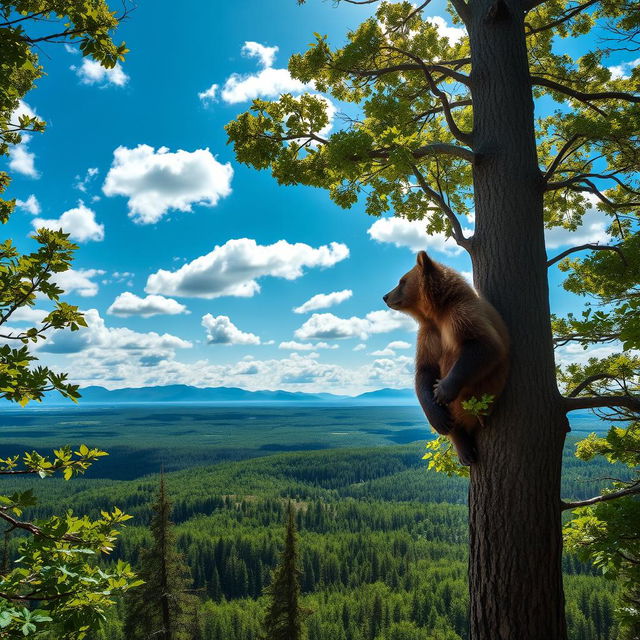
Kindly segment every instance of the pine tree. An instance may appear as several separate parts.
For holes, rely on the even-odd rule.
[[[287,511],[287,525],[285,539],[285,546],[280,561],[273,574],[272,581],[266,591],[270,601],[264,625],[266,640],[302,640],[305,636],[303,626],[303,619],[304,613],[300,603],[300,578],[302,574],[298,566],[299,558],[294,508],[290,501]]]
[[[192,635],[192,615],[197,602],[196,598],[187,593],[192,581],[188,568],[184,563],[182,556],[177,552],[171,516],[172,507],[166,491],[164,475],[161,475],[157,501],[152,507],[154,512],[150,525],[153,542],[151,546],[141,551],[138,575],[146,583],[134,592],[128,600],[125,622],[125,637],[130,640],[190,640]]]

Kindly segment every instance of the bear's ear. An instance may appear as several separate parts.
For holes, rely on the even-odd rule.
[[[417,264],[422,270],[426,272],[432,269],[434,265],[433,263],[425,251],[420,251],[417,255]]]

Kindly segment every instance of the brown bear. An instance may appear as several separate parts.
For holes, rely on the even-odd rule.
[[[474,290],[461,274],[446,266],[431,260],[425,251],[418,252],[416,265],[400,279],[398,286],[382,298],[389,307],[411,315],[419,324],[417,341],[415,386],[418,399],[428,420],[438,433],[449,436],[463,465],[473,464],[478,459],[473,432],[479,425],[479,417],[463,409],[462,402],[471,398],[481,399],[484,394],[493,395],[494,401],[503,390],[508,373],[509,338],[506,326],[495,308]]]

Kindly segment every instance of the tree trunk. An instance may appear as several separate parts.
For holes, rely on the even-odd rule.
[[[476,229],[471,251],[476,286],[497,308],[509,327],[512,343],[511,369],[507,387],[486,427],[478,434],[479,462],[471,468],[470,503],[470,559],[471,640],[562,640],[566,638],[561,565],[562,546],[560,500],[561,458],[567,423],[556,384],[549,311],[546,255],[544,243],[542,179],[538,167],[535,141],[533,99],[529,76],[522,10],[519,0],[474,0],[470,5],[469,31],[471,48],[474,113],[474,151],[480,156],[474,168]]]

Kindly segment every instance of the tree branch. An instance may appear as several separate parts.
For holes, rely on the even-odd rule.
[[[31,523],[17,520],[8,514],[5,507],[0,508],[0,518],[11,524],[12,528],[24,530],[36,536],[42,537],[55,540],[57,539],[45,533],[37,526]],[[69,534],[65,534],[59,539],[70,542],[80,543],[83,541],[76,536]]]
[[[599,503],[616,499],[629,495],[632,495],[640,493],[640,480],[629,486],[629,487],[581,501],[568,502],[564,501],[561,502],[561,510],[563,511],[593,505]]]
[[[466,160],[473,163],[475,159],[475,154],[469,149],[452,144],[446,143],[431,143],[415,149],[412,153],[413,159],[420,159],[427,156],[434,155],[444,155],[456,157]],[[373,150],[368,153],[369,158],[382,159],[387,159],[392,149],[385,149]]]
[[[554,159],[544,175],[545,181],[549,181],[548,180],[558,167],[569,151],[572,145],[582,136],[578,134],[574,134],[569,140],[567,140]]]
[[[363,69],[349,69],[333,67],[336,71],[361,77],[377,77],[391,73],[406,71],[420,71],[424,68],[419,64],[405,63],[398,64],[371,70]],[[471,82],[468,76],[445,66],[447,62],[440,62],[442,63],[426,65],[429,70],[440,73],[469,87]],[[406,52],[397,49],[405,55]]]
[[[454,239],[458,245],[464,248],[468,248],[470,244],[470,239],[465,237],[460,222],[458,218],[449,205],[445,202],[444,198],[427,184],[426,180],[416,165],[412,165],[412,169],[417,180],[423,191],[427,194],[429,198],[437,204],[445,214],[451,225]]]
[[[579,91],[555,82],[546,78],[539,76],[531,76],[531,80],[533,85],[546,87],[574,98],[594,108],[589,101],[596,100],[617,99],[633,103],[640,103],[640,97],[626,92],[609,91],[590,93]]]
[[[564,403],[566,412],[584,409],[611,408],[621,407],[635,411],[640,411],[640,399],[630,395],[623,396],[606,396],[584,397],[564,397]]]
[[[421,67],[431,91],[440,101],[443,107],[443,112],[451,133],[457,139],[464,144],[471,145],[472,139],[472,135],[459,129],[459,128],[453,117],[448,98],[445,92],[440,89],[435,82],[427,65],[420,57],[414,54],[392,46],[384,47],[412,59]]]
[[[565,257],[573,253],[585,250],[596,250],[603,251],[601,250],[613,251],[617,253],[625,264],[627,264],[627,262],[621,248],[615,245],[611,246],[607,245],[600,245],[596,243],[588,243],[570,248],[564,251],[547,261],[547,268],[558,262]]]
[[[458,15],[465,25],[469,23],[471,17],[470,12],[469,5],[463,0],[451,0],[451,4],[454,8]]]
[[[599,374],[595,374],[588,377],[579,384],[569,393],[567,397],[571,398],[576,396],[590,385],[591,383],[602,380],[617,380],[617,377],[615,375],[604,373]]]
[[[600,0],[588,0],[588,1],[569,10],[562,14],[562,16],[551,22],[536,28],[530,28],[527,22],[524,25],[530,29],[526,32],[526,36],[533,35],[555,27],[567,21],[584,10],[598,2]]]

